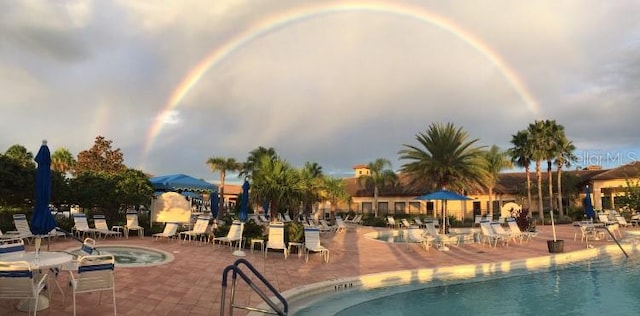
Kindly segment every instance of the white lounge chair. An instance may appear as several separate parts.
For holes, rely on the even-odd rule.
[[[4,257],[11,255],[23,253],[25,252],[25,248],[23,239],[19,238],[12,239],[0,239],[0,261]]]
[[[520,242],[526,241],[530,241],[533,236],[534,238],[536,234],[534,232],[522,231],[518,225],[515,218],[511,217],[506,219],[506,221],[509,227],[510,231],[520,235]]]
[[[287,213],[286,212],[283,216],[283,220],[285,224],[286,223],[293,221],[292,220],[289,214]]]
[[[422,221],[419,217],[415,217],[414,220],[414,221],[419,228],[426,228],[426,224],[422,222]]]
[[[304,243],[305,253],[305,262],[308,262],[309,252],[320,252],[325,263],[329,263],[329,250],[320,244],[320,230],[317,228],[304,228],[304,233],[305,239]]]
[[[318,227],[320,232],[323,233],[329,233],[334,232],[337,230],[337,226],[333,226],[328,224],[326,220],[322,219],[319,221],[320,225]]]
[[[287,259],[288,255],[288,249],[284,241],[285,227],[284,223],[273,222],[269,226],[269,234],[264,251],[264,257],[267,258],[268,249],[274,249],[283,250],[285,259]]]
[[[140,226],[139,221],[138,215],[136,211],[127,211],[126,216],[126,220],[127,222],[124,228],[125,228],[125,236],[127,239],[131,231],[136,231],[141,239],[144,235],[144,227]]]
[[[28,244],[30,244],[34,236],[31,232],[31,230],[25,214],[14,214],[13,216],[14,224],[17,233],[14,233],[20,236],[19,238],[26,239]]]
[[[48,274],[34,273],[29,262],[25,261],[18,261],[6,262],[0,261],[0,299],[14,300],[21,299],[34,300],[33,306],[38,306],[38,302],[41,292],[45,289],[47,284]],[[33,316],[37,315],[37,308],[33,308]],[[49,295],[49,299],[51,294],[47,291]]]
[[[392,216],[387,216],[387,225],[390,229],[394,229],[399,227],[395,220]]]
[[[481,221],[480,224],[483,242],[487,242],[487,243],[491,248],[491,246],[496,247],[498,242],[499,241],[503,241],[501,242],[506,243],[506,238],[505,236],[501,236],[495,233],[496,232],[492,229],[491,224],[489,221]]]
[[[512,231],[507,232],[502,226],[500,222],[491,222],[490,225],[496,235],[501,236],[505,239],[505,246],[507,246],[509,240],[513,240],[515,243],[516,239],[521,239],[520,233]]]
[[[411,225],[408,221],[407,219],[403,218],[402,220],[401,218],[401,223],[403,227],[408,229],[409,227],[410,229]]]
[[[617,222],[620,226],[621,227],[625,228],[629,226],[631,226],[630,225],[623,216],[618,215],[615,217]]]
[[[426,228],[429,236],[433,237],[433,242],[440,248],[446,247],[446,246],[450,245],[459,246],[459,240],[458,236],[452,236],[438,233],[436,228],[434,222],[426,222]]]
[[[185,231],[178,233],[182,238],[183,242],[190,241],[197,239],[202,242],[207,233],[207,229],[209,226],[209,218],[205,217],[198,217],[194,226],[192,230]]]
[[[86,215],[81,213],[74,213],[73,216],[74,222],[74,226],[72,230],[78,237],[83,238],[90,236],[94,237],[98,233],[96,229],[90,227],[88,223]]]
[[[169,241],[174,238],[177,237],[177,232],[179,225],[178,223],[167,222],[165,225],[163,232],[153,234],[152,237],[156,240],[163,238],[167,239]]]
[[[115,265],[115,260],[113,255],[92,255],[81,257],[78,262],[78,268],[76,274],[70,271],[70,282],[72,287],[73,299],[73,306],[74,316],[76,315],[76,294],[81,293],[112,291],[114,314],[116,316],[116,297],[114,271]],[[82,314],[89,314],[91,310],[91,306],[87,301],[87,306],[86,311]],[[102,295],[99,295],[98,304],[100,303]]]
[[[122,232],[116,231],[112,229],[114,228],[109,228],[104,215],[94,215],[93,217],[94,221],[95,231],[97,235],[101,235],[105,239],[109,236],[120,237],[122,236]]]
[[[213,238],[214,245],[217,240],[222,244],[228,243],[231,248],[235,242],[239,249],[241,243],[242,243],[244,224],[239,221],[234,221],[231,226],[228,233],[226,237],[219,237]]]

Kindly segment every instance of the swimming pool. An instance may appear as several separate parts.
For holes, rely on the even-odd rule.
[[[100,254],[112,254],[114,255],[117,267],[146,267],[160,265],[173,261],[174,257],[172,254],[161,250],[147,247],[123,245],[104,245],[96,247]],[[70,249],[69,252],[79,254],[79,248]]]
[[[406,239],[407,231],[404,229],[397,230],[384,230],[368,233],[367,232],[364,236],[371,239],[385,242],[390,243],[406,243]],[[456,229],[451,229],[449,236],[457,236],[460,243],[471,242],[476,242],[478,237],[479,229],[467,228],[460,228]]]
[[[633,315],[640,314],[640,301],[636,297],[640,290],[640,252],[636,246],[627,245],[625,249],[630,253],[630,259],[624,258],[617,246],[585,250],[565,255],[536,258],[532,261],[503,263],[488,269],[489,273],[481,272],[488,267],[477,266],[475,274],[468,271],[469,267],[461,266],[450,269],[440,269],[443,274],[423,283],[420,279],[430,279],[419,274],[427,272],[418,270],[381,274],[375,279],[397,284],[386,286],[362,286],[371,282],[354,279],[341,281],[331,294],[324,293],[292,303],[292,315],[423,315],[427,313],[433,315],[538,315],[547,313],[555,315],[596,315],[600,314]],[[408,277],[407,272],[412,278],[406,282],[399,279]]]

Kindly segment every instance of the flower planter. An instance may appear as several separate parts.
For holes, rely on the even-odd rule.
[[[564,247],[564,240],[549,240],[547,241],[548,249],[549,253],[563,253]]]

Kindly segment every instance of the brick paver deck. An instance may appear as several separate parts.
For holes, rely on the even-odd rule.
[[[285,260],[282,254],[271,253],[265,260],[258,250],[253,254],[247,249],[245,258],[254,264],[280,292],[306,284],[339,278],[379,272],[467,264],[477,264],[548,255],[546,241],[552,238],[551,226],[541,226],[537,237],[530,242],[523,244],[511,244],[507,247],[489,248],[479,244],[465,244],[445,252],[432,249],[428,252],[420,248],[371,240],[363,235],[374,230],[368,226],[322,237],[322,242],[331,252],[330,264],[323,264],[319,254],[312,255],[308,263],[294,255]],[[137,245],[156,248],[172,253],[175,257],[174,262],[152,267],[128,268],[116,267],[117,309],[119,315],[219,315],[222,270],[237,259],[228,247],[223,247],[176,242],[169,242],[165,240],[155,241],[150,237],[138,238],[98,240],[98,245],[115,244]],[[98,304],[99,293],[78,294],[78,315],[113,315],[110,293],[104,292],[101,304]],[[72,315],[71,291],[67,284],[68,276],[62,272],[59,278],[67,298],[64,304],[57,288],[53,289],[50,307],[37,313],[43,316]],[[585,244],[574,240],[574,228],[570,225],[556,225],[557,239],[565,239],[564,250],[568,252],[586,248]],[[240,302],[256,306],[263,302],[243,284],[238,286],[237,298]],[[1,300],[0,305],[0,315],[28,315],[15,309],[16,301]],[[67,239],[53,242],[50,250],[61,250],[79,246],[79,242]],[[594,246],[609,244],[614,241],[595,241]],[[236,310],[234,315],[245,315],[244,311]],[[28,246],[28,251],[33,250],[33,246]]]

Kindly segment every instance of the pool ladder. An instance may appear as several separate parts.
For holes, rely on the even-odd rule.
[[[288,304],[286,300],[258,270],[249,262],[245,259],[240,258],[235,261],[234,264],[228,266],[223,270],[221,295],[220,316],[225,315],[225,306],[227,283],[228,273],[233,270],[232,279],[230,305],[228,315],[233,315],[233,309],[235,308],[260,312],[268,314],[284,316],[288,314]],[[247,285],[265,301],[273,310],[269,310],[261,309],[248,306],[236,305],[234,300],[235,300],[236,281],[238,275],[244,280]],[[267,288],[279,301],[283,307],[281,308],[264,293],[239,267],[241,264],[245,265]]]

